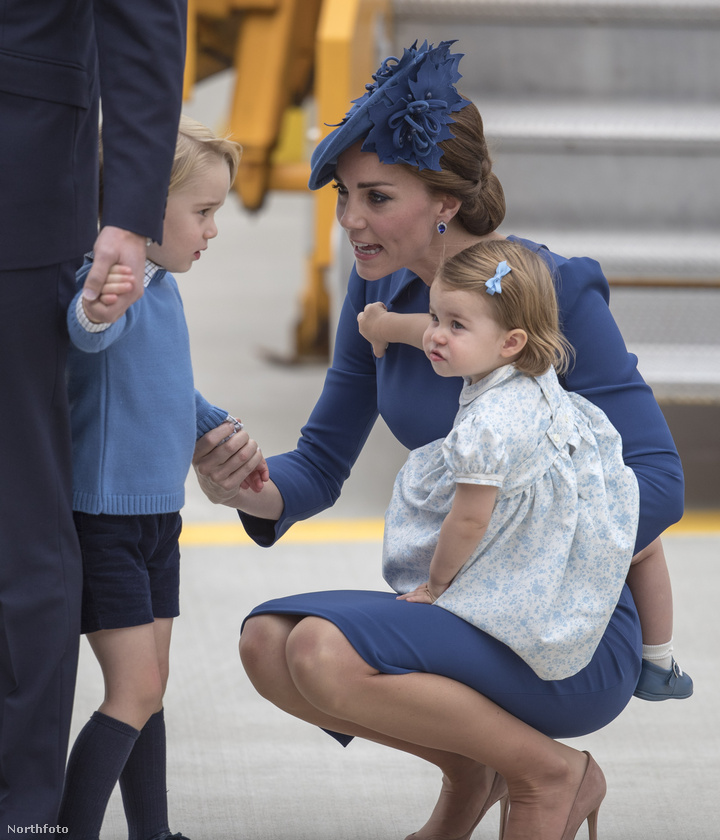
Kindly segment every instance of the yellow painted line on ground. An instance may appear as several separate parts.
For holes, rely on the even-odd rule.
[[[382,541],[384,523],[382,518],[369,518],[367,519],[340,519],[312,520],[296,523],[282,538],[283,544],[338,543],[369,541]],[[181,540],[184,545],[239,545],[252,543],[239,522],[235,523],[184,523]]]
[[[367,518],[363,519],[333,519],[311,520],[295,524],[282,539],[283,544],[338,543],[350,543],[368,541],[382,541],[384,523],[382,518]],[[181,541],[185,546],[220,545],[251,545],[251,541],[239,522],[184,523]],[[687,512],[681,521],[667,530],[665,537],[682,536],[720,535],[720,510]]]
[[[672,526],[666,532],[667,536],[705,535],[710,534],[720,535],[720,510],[703,510],[701,511],[690,511],[686,512],[680,522]]]

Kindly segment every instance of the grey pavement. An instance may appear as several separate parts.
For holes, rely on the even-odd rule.
[[[386,588],[380,576],[381,543],[373,531],[361,539],[351,535],[306,542],[292,532],[273,549],[261,549],[243,540],[213,541],[214,530],[237,521],[233,511],[207,503],[190,474],[184,518],[190,533],[197,522],[209,525],[208,540],[183,544],[181,614],[175,624],[170,683],[165,702],[169,741],[168,776],[171,829],[198,840],[400,840],[425,822],[439,789],[439,773],[421,761],[372,744],[356,742],[345,750],[321,732],[283,714],[256,695],[239,664],[237,642],[241,620],[255,604],[274,596],[321,588]],[[197,385],[205,396],[240,416],[268,455],[291,447],[321,388],[324,372],[320,365],[283,366],[265,361],[263,349],[290,354],[306,253],[310,247],[309,198],[304,195],[275,195],[261,213],[250,217],[232,195],[220,217],[220,234],[190,273],[179,278],[190,326]],[[677,656],[695,681],[696,695],[684,702],[647,703],[634,698],[620,717],[602,731],[570,743],[592,752],[607,776],[609,791],[600,813],[599,836],[605,840],[718,840],[717,797],[720,779],[720,678],[717,670],[717,600],[720,589],[720,529],[704,533],[679,530],[668,534],[665,543],[674,584]],[[384,428],[376,428],[338,504],[319,521],[382,517],[396,470],[406,454]],[[73,736],[102,700],[102,678],[87,644],[83,639]],[[212,125],[217,119],[217,94],[211,86],[200,89],[186,111]],[[105,821],[102,840],[121,840],[127,836],[120,798],[116,791]],[[475,832],[476,839],[495,836],[498,816],[492,812]]]

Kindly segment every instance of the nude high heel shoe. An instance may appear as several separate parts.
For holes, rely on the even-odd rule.
[[[504,833],[509,809],[509,799],[507,785],[505,778],[496,772],[487,800],[481,811],[477,820],[468,834],[459,840],[468,840],[479,823],[496,802],[500,802],[501,807],[501,811],[498,836],[499,840],[503,840]]]
[[[584,776],[579,787],[564,830],[561,840],[573,840],[582,824],[587,820],[588,824],[589,840],[597,840],[597,824],[599,808],[605,796],[607,788],[605,778],[601,770],[591,755],[585,751],[588,761]]]
[[[498,839],[503,840],[509,807],[509,799],[508,795],[507,784],[503,776],[496,773],[493,780],[488,796],[478,816],[468,832],[455,840],[469,840],[479,823],[488,812],[497,802],[501,803],[501,810]],[[417,835],[414,833],[405,838],[405,840],[411,840]]]
[[[485,803],[470,831],[457,840],[470,840],[475,829],[491,808],[499,801],[501,805],[501,810],[498,835],[498,840],[503,840],[509,808],[509,800],[507,784],[503,776],[496,773],[489,793]]]

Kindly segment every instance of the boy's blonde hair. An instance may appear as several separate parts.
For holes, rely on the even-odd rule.
[[[229,169],[231,186],[236,177],[241,154],[241,145],[225,137],[219,137],[203,124],[183,114],[180,118],[177,142],[168,191],[169,195],[181,188],[200,173],[207,164],[220,158],[225,160]]]
[[[527,333],[527,342],[514,363],[516,368],[524,373],[535,376],[544,374],[552,364],[559,375],[566,374],[573,351],[571,346],[560,331],[557,298],[550,270],[544,259],[521,244],[507,240],[490,240],[473,245],[449,259],[441,266],[435,280],[449,289],[467,291],[482,295],[491,307],[496,322],[506,330],[521,329]],[[487,292],[486,281],[493,277],[500,261],[505,261],[512,271],[501,278],[501,292],[491,295]]]
[[[237,174],[242,148],[239,143],[223,137],[219,137],[203,124],[181,113],[174,157],[168,191],[168,195],[183,187],[187,182],[200,173],[207,164],[220,158],[226,160],[229,170],[231,187]],[[103,198],[103,149],[101,128],[99,149],[100,175],[100,188],[99,201],[100,217],[102,216]]]

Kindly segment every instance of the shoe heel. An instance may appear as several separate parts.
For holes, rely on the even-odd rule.
[[[510,802],[507,794],[500,799],[501,809],[499,827],[498,840],[503,840],[506,828]]]
[[[588,830],[589,840],[597,840],[597,830],[599,810],[599,805],[594,811],[589,814],[587,818],[588,826]]]

